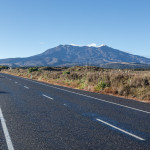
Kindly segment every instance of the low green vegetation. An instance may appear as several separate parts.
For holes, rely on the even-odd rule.
[[[63,72],[63,75],[68,74],[70,74],[70,71],[67,71],[67,70]]]
[[[28,69],[28,72],[31,73],[39,70],[38,69],[37,67],[32,67]]]
[[[106,87],[106,83],[104,81],[100,81],[100,83],[99,81],[95,88],[96,91],[101,91],[105,89]]]
[[[0,66],[0,70],[5,69],[9,69],[9,67],[7,66]]]
[[[73,67],[67,68],[48,67],[44,67],[20,68],[11,69],[11,70],[6,68],[1,71],[3,72],[24,77],[26,77],[30,78],[30,73],[32,73],[32,79],[38,80],[54,84],[58,84],[63,86],[67,86],[80,89],[94,92],[98,92],[106,94],[106,93],[121,96],[123,96],[127,98],[131,98],[150,102],[150,71],[149,69],[145,70],[141,70],[139,69],[135,70],[131,70],[109,69],[105,69],[96,67],[86,66],[77,66]]]

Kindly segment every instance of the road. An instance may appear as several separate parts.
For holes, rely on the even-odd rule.
[[[138,150],[136,149],[145,150],[150,149],[150,104],[135,101],[112,96],[88,92],[75,89],[48,84],[1,73],[0,76],[0,121],[1,119],[0,128],[0,149],[5,150],[79,150],[127,150]]]

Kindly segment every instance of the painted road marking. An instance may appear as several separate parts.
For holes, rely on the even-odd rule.
[[[3,114],[1,108],[0,109],[0,118],[3,130],[5,137],[8,149],[9,150],[14,150],[14,149],[10,136],[6,125],[5,120],[3,116]]]
[[[64,106],[69,107],[67,104],[63,104]]]
[[[98,121],[111,127],[120,131],[133,137],[139,140],[145,141],[146,140],[138,136],[124,130],[115,126],[104,121],[100,119],[95,119]]]
[[[24,87],[24,88],[29,89],[29,87],[25,86]]]
[[[44,94],[42,94],[43,96],[49,99],[53,100],[54,99]]]
[[[65,91],[79,95],[83,96],[97,100],[108,103],[115,105],[116,105],[127,108],[131,109],[142,112],[150,114],[150,112],[139,109],[132,107],[131,107],[124,105],[113,102],[112,102],[105,100],[97,98],[90,96],[78,93],[67,90],[59,88],[52,86],[48,86],[51,87],[61,90]]]
[[[42,84],[44,83],[39,83],[35,81],[29,80],[29,81],[40,84],[46,86],[50,87],[64,91],[72,93],[78,95],[86,97],[100,101],[108,103],[115,105],[116,105],[130,109],[142,112],[150,114],[150,112],[139,109],[132,107],[120,104],[113,102],[112,102],[105,100],[101,99],[86,95],[82,94],[67,90],[56,87],[50,85]]]
[[[28,78],[23,78],[15,76],[12,77],[14,77],[22,79],[35,83],[49,87],[50,87],[64,91],[78,95],[86,97],[100,101],[108,103],[119,106],[130,109],[141,112],[145,113],[150,114],[150,112],[148,111],[146,111],[132,107],[120,104],[113,102],[112,102],[105,100],[101,99],[86,95],[82,94],[67,90],[53,86],[45,84],[32,80],[26,79]],[[10,76],[12,76],[11,74]]]

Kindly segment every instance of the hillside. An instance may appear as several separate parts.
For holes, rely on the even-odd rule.
[[[101,64],[100,67],[104,68],[119,69],[149,69],[150,68],[150,64],[146,64],[136,63],[126,63],[122,62],[124,63],[113,63]]]

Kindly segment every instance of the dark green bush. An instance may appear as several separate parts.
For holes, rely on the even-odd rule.
[[[35,71],[38,71],[38,68],[36,67],[32,67],[28,69],[28,72],[31,73]]]
[[[95,88],[96,91],[104,90],[106,87],[106,83],[104,81],[100,81]]]
[[[65,71],[64,70],[63,75],[68,74],[70,74],[70,71]]]
[[[9,67],[7,66],[0,66],[0,69],[9,69]]]

